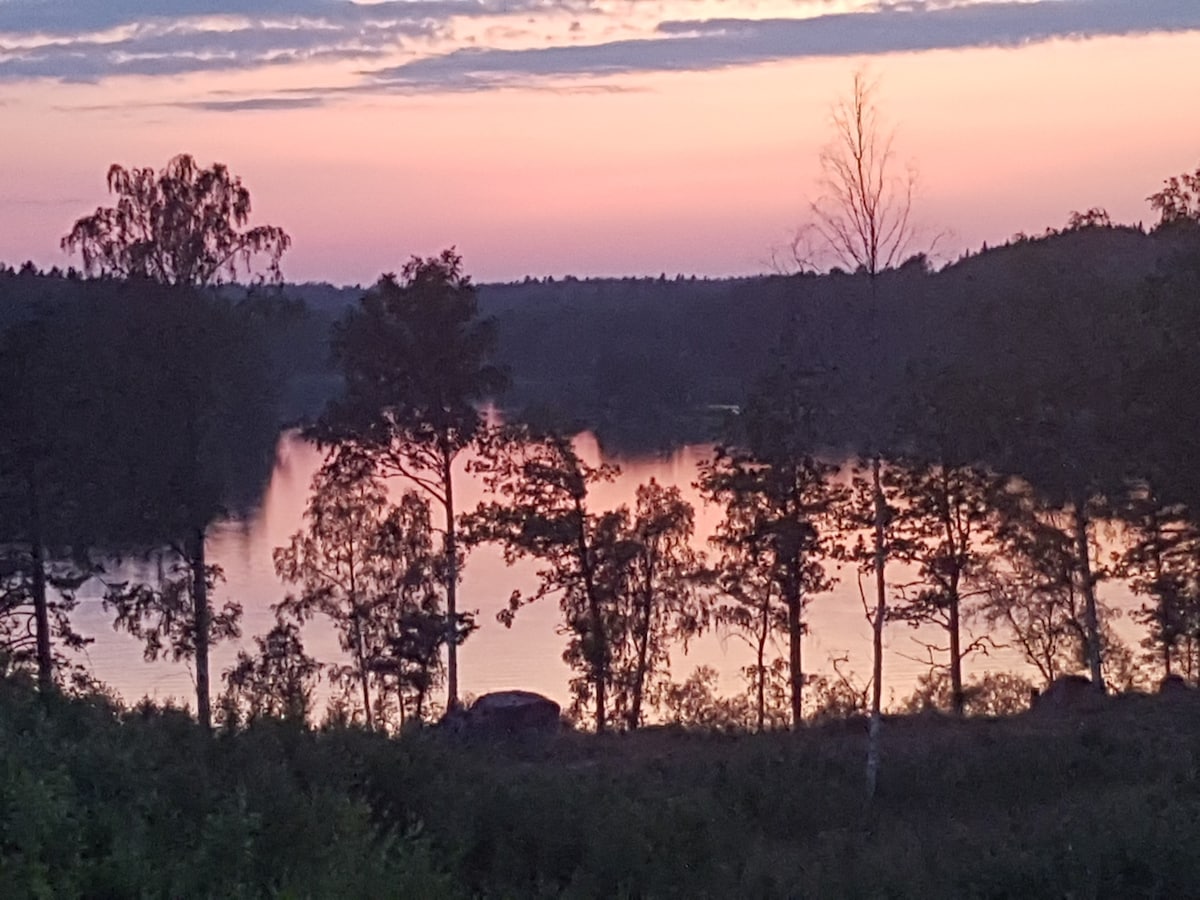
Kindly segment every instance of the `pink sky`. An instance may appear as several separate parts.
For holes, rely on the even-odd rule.
[[[927,5],[900,14],[871,3],[723,0],[671,0],[654,4],[581,0],[356,4],[331,0],[194,0],[166,6],[195,13],[144,18],[155,3],[74,6],[61,0],[0,0],[0,261],[66,265],[57,241],[75,218],[106,202],[103,174],[110,163],[160,166],[178,151],[229,164],[253,192],[256,220],[285,226],[295,241],[283,269],[292,281],[368,282],[407,258],[457,244],[477,281],[506,280],[531,275],[747,274],[766,270],[773,246],[784,244],[814,195],[819,147],[829,139],[828,110],[863,64],[881,80],[880,106],[898,131],[897,151],[921,170],[918,217],[929,235],[944,233],[940,257],[1064,223],[1070,211],[1103,205],[1117,221],[1151,220],[1146,198],[1167,176],[1200,166],[1200,120],[1180,106],[1195,93],[1195,60],[1200,58],[1200,6],[1189,0],[1054,0]]]

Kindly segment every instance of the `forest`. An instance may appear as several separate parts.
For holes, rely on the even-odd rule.
[[[1151,198],[1152,227],[1114,225],[1100,209],[935,269],[926,255],[749,279],[575,279],[475,286],[456,250],[409,261],[365,290],[286,284],[280,268],[291,238],[275,226],[248,227],[249,193],[229,171],[177,156],[164,170],[112,168],[108,184],[121,202],[78,220],[62,241],[83,269],[0,268],[0,608],[1,878],[27,896],[462,896],[879,895],[1004,896],[1080,884],[1085,895],[1174,896],[1197,873],[1162,834],[1196,824],[1194,741],[1200,700],[1200,499],[1193,458],[1200,431],[1200,171],[1167,180]],[[529,603],[558,604],[572,700],[560,738],[485,750],[426,727],[461,703],[457,651],[478,629],[511,626]],[[248,515],[262,499],[281,429],[294,426],[326,453],[299,529],[271,560],[286,589],[273,605],[274,628],[242,640],[242,599],[224,597],[206,542],[216,523]],[[145,657],[189,665],[196,695],[186,709],[113,696],[82,663],[72,615],[83,585],[100,584],[112,627],[137,639]],[[586,428],[607,447],[651,451],[699,440],[713,445],[694,482],[722,519],[705,541],[680,490],[648,480],[631,504],[608,509],[594,498],[616,466],[585,461],[572,438]],[[814,679],[803,655],[808,605],[841,574],[857,573],[874,639],[872,673]],[[458,594],[472,551],[485,543],[537,566],[537,588],[514,593],[496,621],[481,621]],[[678,681],[671,663],[697,634],[738,634],[754,650],[740,697],[720,696],[710,671]],[[902,710],[882,708],[884,629],[932,628],[928,679]],[[928,857],[928,833],[897,821],[954,805],[967,785],[991,815],[956,818],[950,841],[993,862],[971,867]],[[1088,685],[1090,719],[1027,719],[1031,692],[1065,682]],[[1001,635],[1021,652],[1026,671],[969,681],[963,663]],[[1096,587],[1121,580],[1139,600],[1140,644],[1123,642]],[[464,458],[489,499],[469,509],[458,500],[455,462]],[[1053,856],[1068,823],[1100,820],[1070,859]],[[336,633],[340,657],[316,660],[303,641],[313,627]],[[210,671],[213,646],[240,640],[232,668]],[[1136,847],[1111,820],[1127,815],[1145,827]],[[713,820],[727,814],[741,837],[730,847]],[[1041,796],[1038,780],[1072,789]],[[174,843],[153,839],[169,821]]]

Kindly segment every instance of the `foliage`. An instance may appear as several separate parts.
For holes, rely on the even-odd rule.
[[[286,232],[276,226],[260,226],[244,229],[251,211],[250,194],[238,177],[231,174],[223,163],[200,169],[192,155],[182,154],[171,159],[163,170],[112,165],[107,174],[108,191],[119,198],[115,207],[99,207],[93,214],[79,219],[62,241],[63,250],[81,253],[85,271],[132,279],[143,278],[163,284],[203,287],[218,282],[225,274],[235,279],[240,269],[251,270],[251,261],[257,254],[266,254],[271,279],[281,281],[279,261],[292,242]]]
[[[5,681],[0,684],[0,878],[8,896],[442,897],[955,896],[1188,896],[1200,873],[1189,839],[1200,821],[1195,766],[1200,710],[1186,698],[1123,697],[1081,721],[1019,716],[960,721],[924,716],[891,719],[887,777],[869,810],[864,808],[858,754],[861,726],[832,722],[794,734],[732,735],[668,728],[617,736],[567,734],[549,742],[473,745],[422,732],[397,740],[355,729],[304,731],[267,720],[212,738],[176,711],[147,705],[125,712],[98,698],[44,702],[24,688]]]
[[[379,472],[404,478],[441,507],[444,513],[443,550],[449,707],[458,703],[457,666],[457,590],[463,558],[458,540],[453,467],[458,454],[475,444],[485,424],[478,406],[506,388],[507,372],[491,362],[496,342],[494,321],[478,317],[475,287],[463,271],[461,258],[452,247],[434,259],[410,258],[398,277],[387,273],[335,327],[332,339],[334,358],[344,380],[342,395],[331,401],[313,433],[320,442],[370,456]]]
[[[620,607],[612,668],[614,710],[630,730],[641,725],[645,708],[651,706],[658,686],[669,674],[672,646],[681,643],[685,653],[689,639],[704,631],[708,617],[708,604],[699,584],[702,559],[690,546],[694,528],[694,510],[677,487],[665,488],[653,479],[636,489],[636,507],[622,537],[625,546],[627,571],[621,580]]]
[[[1177,225],[1185,223],[1200,223],[1200,167],[1195,172],[1172,176],[1165,180],[1163,188],[1148,198],[1152,208],[1160,215],[1160,226]]]
[[[1021,676],[1005,672],[996,673],[988,672],[967,681],[961,689],[961,699],[957,696],[948,672],[941,670],[932,670],[919,678],[912,694],[900,702],[899,711],[910,714],[927,711],[948,712],[978,716],[1007,716],[1026,711],[1029,707],[1033,688],[1031,683]]]
[[[313,694],[323,666],[305,652],[298,626],[294,622],[278,621],[266,635],[255,637],[256,656],[239,650],[234,666],[225,673],[227,688],[222,700],[222,716],[225,727],[235,727],[243,720],[252,723],[260,719],[277,719],[302,725],[308,723],[313,707]]]
[[[793,722],[799,722],[803,714],[801,642],[805,629],[803,613],[813,594],[828,590],[834,582],[827,574],[822,560],[833,551],[824,532],[845,492],[831,480],[838,469],[815,456],[811,414],[806,393],[793,372],[785,366],[761,382],[739,417],[740,439],[731,446],[717,446],[713,458],[701,464],[698,485],[706,501],[725,508],[725,521],[718,529],[714,544],[724,549],[724,574],[719,577],[734,600],[754,611],[728,607],[722,615],[728,626],[753,629],[760,684],[765,673],[764,654],[770,630],[781,619],[771,610],[771,602],[781,603],[787,644]],[[748,574],[750,587],[733,585]]]
[[[392,504],[372,458],[346,451],[333,454],[315,476],[305,518],[308,527],[274,552],[277,575],[301,589],[276,606],[280,617],[304,623],[319,615],[331,622],[350,663],[330,666],[330,680],[339,685],[357,684],[361,695],[360,711],[369,729],[386,720],[390,709],[401,725],[409,715],[419,720],[426,714],[428,696],[440,677],[440,649],[447,638],[441,591],[444,584],[445,558],[434,550],[428,502],[414,492],[406,492],[398,504]],[[453,638],[460,643],[474,628],[472,615],[458,615]]]
[[[472,542],[490,541],[500,543],[507,564],[526,557],[539,561],[538,588],[529,596],[515,590],[497,618],[508,627],[521,607],[549,596],[557,596],[564,616],[564,631],[570,638],[563,658],[580,673],[570,684],[578,712],[591,706],[597,732],[603,732],[609,722],[615,636],[626,626],[620,601],[626,586],[629,564],[637,550],[628,538],[628,510],[597,513],[588,506],[591,487],[614,478],[620,471],[612,465],[591,466],[578,455],[569,437],[556,431],[535,431],[525,426],[513,426],[492,435],[483,456],[471,468],[481,475],[488,490],[501,499],[482,503],[468,519],[467,532]]]
[[[141,581],[109,582],[102,603],[114,613],[114,628],[125,631],[144,644],[143,654],[147,662],[169,657],[173,662],[194,661],[197,651],[197,607],[193,565],[174,551],[165,551],[157,556],[157,578]],[[239,638],[242,605],[230,599],[210,616],[208,645]],[[209,595],[224,578],[220,566],[206,565],[204,571],[205,590]]]

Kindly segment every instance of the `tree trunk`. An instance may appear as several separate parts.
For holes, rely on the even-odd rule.
[[[766,644],[769,636],[770,620],[769,594],[768,602],[764,605],[760,632],[756,650],[757,692],[756,700],[757,706],[757,733],[763,733],[765,724],[765,676],[766,672],[764,661]]]
[[[445,536],[445,550],[447,558],[446,592],[447,634],[447,712],[459,706],[457,643],[457,609],[456,602],[458,578],[457,539],[452,476],[452,458],[444,453],[442,473],[445,502],[446,525]]]
[[[1095,580],[1091,570],[1087,512],[1085,506],[1087,501],[1077,496],[1073,504],[1077,563],[1085,605],[1085,618],[1087,657],[1090,675],[1094,689],[1103,693],[1105,689],[1102,673],[1102,665],[1098,613],[1095,590]]]
[[[883,631],[887,612],[885,575],[887,508],[881,480],[879,457],[872,459],[873,496],[874,500],[874,562],[876,589],[876,607],[873,622],[873,668],[871,709],[869,718],[866,775],[868,798],[873,798],[876,791],[880,761],[882,679],[883,673]]]
[[[47,694],[55,689],[46,580],[44,552],[37,516],[35,511],[31,533],[31,587],[35,618],[36,655],[39,689]]]
[[[574,501],[575,511],[578,516],[576,545],[587,598],[590,621],[589,646],[585,648],[585,657],[592,669],[596,708],[595,719],[597,735],[605,733],[607,724],[606,715],[607,659],[608,651],[601,610],[593,573],[586,531],[586,515],[581,498],[575,497]]]
[[[354,615],[355,619],[354,629],[359,678],[364,706],[365,721],[369,731],[374,731],[374,716],[371,701],[369,682],[369,676],[366,666],[366,654],[360,615],[355,611]]]
[[[45,551],[43,539],[38,479],[35,465],[30,467],[27,479],[31,576],[31,590],[35,621],[36,658],[39,689],[45,693],[54,690],[53,663],[45,567]]]
[[[641,633],[638,638],[639,642],[632,701],[628,721],[629,730],[634,730],[640,725],[640,719],[648,652],[649,610],[645,609],[646,620]]]
[[[628,726],[632,731],[640,725],[642,703],[648,659],[649,638],[651,627],[651,617],[653,606],[653,586],[651,573],[654,565],[654,558],[652,554],[647,561],[647,575],[643,593],[640,612],[642,617],[636,637],[638,644],[638,651],[632,700]]]
[[[950,669],[952,698],[952,708],[955,715],[959,717],[965,716],[965,694],[963,685],[961,644],[960,631],[960,605],[957,589],[952,589],[949,598],[948,614],[949,618]]]
[[[210,690],[209,651],[211,628],[211,614],[208,593],[208,583],[205,553],[205,530],[199,527],[194,534],[190,563],[192,578],[192,593],[194,609],[196,670],[197,712],[198,719],[203,729],[210,730],[212,725]]]
[[[1172,673],[1172,639],[1169,612],[1166,593],[1160,591],[1159,600],[1159,621],[1162,656],[1164,668],[1164,676],[1169,677]],[[1155,581],[1159,585],[1163,585],[1162,549],[1163,532],[1157,512],[1151,511],[1150,522]]]
[[[965,711],[965,695],[963,686],[961,636],[961,601],[959,588],[965,564],[965,548],[967,540],[961,529],[961,519],[956,530],[955,513],[957,506],[952,510],[953,493],[947,468],[944,463],[940,467],[941,482],[940,511],[945,532],[946,548],[952,564],[947,595],[947,606],[952,710],[955,715],[961,718]]]
[[[789,654],[789,667],[791,694],[791,711],[793,728],[798,727],[803,721],[803,680],[801,647],[802,641],[802,625],[801,612],[802,600],[799,589],[791,586],[786,602],[788,622]]]

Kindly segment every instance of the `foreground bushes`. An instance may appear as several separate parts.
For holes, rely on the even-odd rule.
[[[1200,881],[1200,859],[1193,846],[1200,827],[1200,701],[1128,698],[1080,719],[949,722],[926,716],[895,720],[886,729],[882,793],[869,811],[862,801],[862,736],[857,726],[833,725],[795,735],[725,736],[664,730],[607,738],[573,734],[542,743],[472,746],[421,733],[396,741],[346,729],[315,733],[266,722],[241,733],[207,737],[180,711],[147,707],[126,712],[103,700],[42,699],[23,686],[0,684],[0,895],[7,897],[701,897],[705,896],[1074,897],[1191,895]]]

